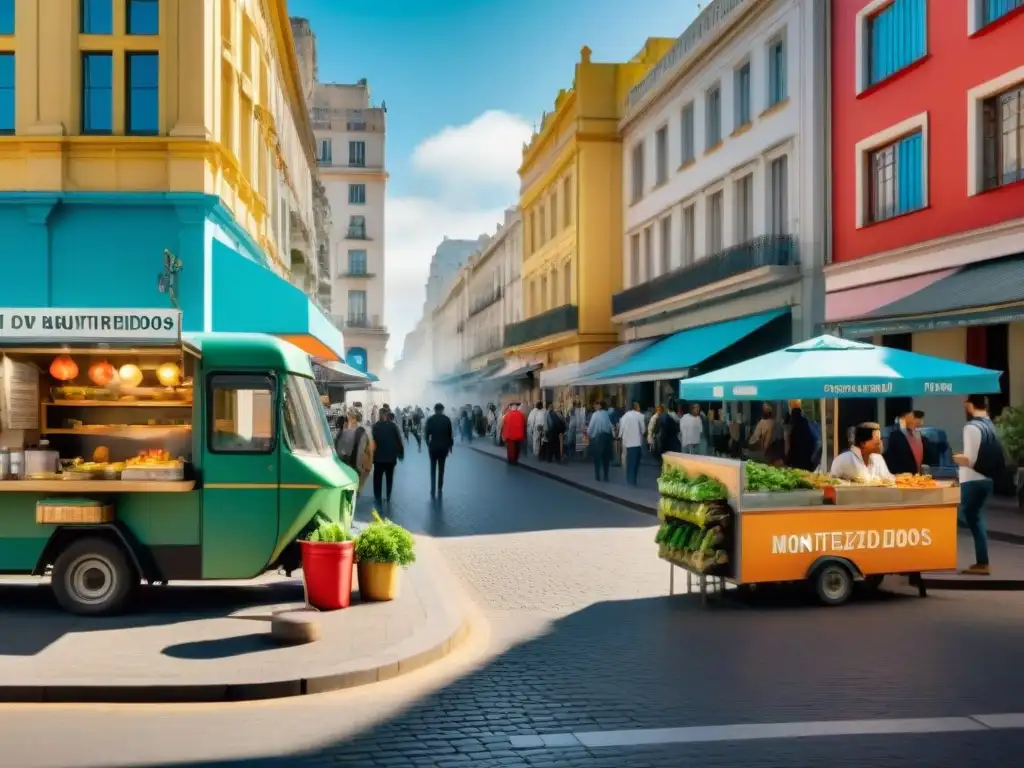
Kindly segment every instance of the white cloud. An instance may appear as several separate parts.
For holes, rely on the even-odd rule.
[[[518,168],[521,158],[522,144],[532,133],[530,126],[521,118],[502,112],[488,111],[465,125],[448,127],[420,143],[413,152],[412,165],[416,173],[436,191],[432,196],[405,197],[388,196],[386,213],[386,317],[390,335],[387,360],[392,363],[401,353],[405,337],[420,318],[431,256],[445,236],[454,239],[475,239],[482,234],[493,234],[504,215],[504,207],[496,201],[512,204],[518,199]]]

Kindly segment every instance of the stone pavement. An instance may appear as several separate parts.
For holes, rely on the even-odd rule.
[[[596,747],[555,746],[566,733],[760,723],[907,718],[941,718],[1020,710],[1024,667],[1018,663],[1024,624],[1018,596],[995,593],[936,593],[923,600],[902,591],[860,598],[839,609],[822,609],[796,593],[744,602],[731,598],[702,609],[691,596],[667,597],[667,567],[655,557],[653,518],[456,446],[442,499],[430,500],[426,457],[413,452],[398,469],[394,502],[384,513],[433,539],[453,570],[476,597],[489,627],[476,648],[394,681],[318,696],[216,707],[0,708],[0,737],[6,761],[21,768],[102,768],[153,765],[307,768],[314,766],[521,768],[666,768],[694,764],[723,768],[834,765],[845,768],[1018,763],[1024,739],[1017,730],[982,730],[915,735],[896,722],[891,730],[834,737]],[[539,736],[544,746],[524,746],[512,737]]]
[[[357,594],[350,609],[317,614],[324,634],[322,640],[302,646],[278,647],[269,641],[269,620],[277,612],[304,609],[301,573],[290,578],[270,573],[254,581],[176,584],[142,589],[137,610],[126,615],[103,618],[77,617],[59,610],[48,586],[33,579],[6,579],[0,582],[0,701],[221,701],[292,696],[355,686],[404,673],[443,656],[463,637],[464,616],[437,577],[438,555],[429,540],[419,547],[420,560],[404,573],[398,600],[384,603],[359,603]]]

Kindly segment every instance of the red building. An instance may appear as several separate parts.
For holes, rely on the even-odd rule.
[[[886,344],[1005,370],[1003,400],[1024,405],[1024,191],[1024,0],[836,0],[832,4],[831,164],[832,182],[831,262],[826,268],[826,322],[847,336],[884,337]],[[959,404],[930,405],[936,414],[963,423]]]

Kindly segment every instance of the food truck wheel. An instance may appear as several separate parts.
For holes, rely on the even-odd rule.
[[[813,581],[818,598],[826,605],[835,606],[845,603],[851,595],[854,587],[854,579],[849,569],[841,563],[831,562],[821,566],[814,574]]]
[[[70,543],[57,557],[52,571],[52,586],[56,599],[65,610],[80,615],[99,615],[115,613],[120,610],[139,582],[139,578],[125,552],[118,545],[103,538],[94,537],[79,539]]]

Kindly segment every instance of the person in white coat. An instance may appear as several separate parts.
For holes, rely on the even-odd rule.
[[[527,421],[527,444],[530,445],[535,456],[540,456],[541,445],[543,437],[546,420],[546,414],[542,402],[538,401],[535,405],[534,409],[530,412]]]

